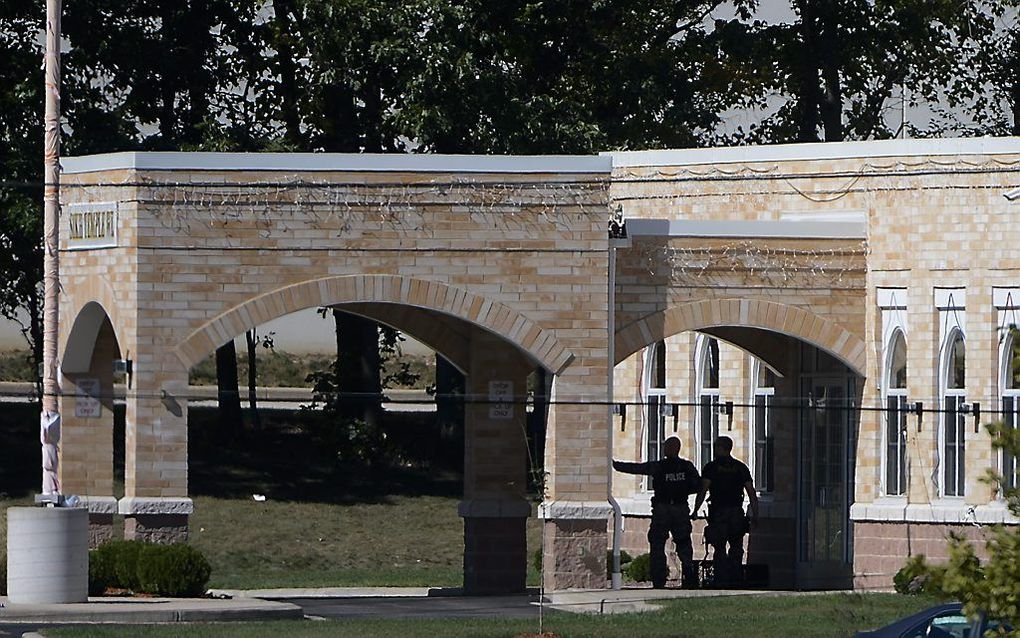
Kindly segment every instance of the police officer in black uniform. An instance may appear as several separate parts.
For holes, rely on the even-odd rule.
[[[693,588],[697,586],[697,574],[693,561],[693,549],[691,539],[692,528],[688,500],[688,496],[696,492],[699,485],[699,477],[696,467],[689,460],[680,458],[681,440],[675,436],[664,440],[663,449],[666,458],[642,463],[630,463],[613,460],[614,470],[626,473],[651,476],[654,493],[652,500],[652,517],[647,537],[650,545],[650,568],[653,586],[660,589],[665,587],[668,573],[665,551],[666,541],[671,533],[682,567],[684,588]]]
[[[744,463],[732,457],[733,440],[721,435],[713,443],[714,459],[703,467],[701,486],[695,503],[694,514],[696,518],[707,492],[710,496],[708,523],[705,533],[706,540],[713,548],[713,569],[716,583],[723,587],[735,584],[740,580],[740,573],[743,556],[743,539],[758,516],[758,501],[750,471]],[[745,513],[742,498],[746,492],[750,502],[751,510],[750,521]]]

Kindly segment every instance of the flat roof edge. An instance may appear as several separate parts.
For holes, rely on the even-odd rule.
[[[867,239],[867,223],[863,221],[776,221],[770,220],[738,221],[644,219],[626,219],[625,226],[628,237],[652,236],[657,237],[722,237],[747,238]]]
[[[274,153],[139,152],[121,152],[61,158],[62,173],[69,174],[119,170],[275,171],[322,172],[412,172],[461,173],[610,173],[612,166],[611,158],[598,155],[584,156],[562,155],[511,156],[407,154]]]
[[[958,155],[1020,155],[1020,137],[983,137],[975,138],[884,140],[841,142],[829,142],[733,147],[719,147],[688,149],[608,152],[603,154],[612,158],[614,168],[627,168],[735,163],[746,163],[895,157],[912,157]]]

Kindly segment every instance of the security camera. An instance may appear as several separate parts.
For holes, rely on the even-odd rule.
[[[1011,202],[1020,199],[1020,187],[1017,187],[1003,194],[1004,197]]]

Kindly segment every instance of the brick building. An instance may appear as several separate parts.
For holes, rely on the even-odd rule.
[[[1002,196],[1020,182],[1020,140],[901,141],[604,154],[596,157],[505,157],[129,153],[66,159],[64,163],[61,332],[64,434],[61,469],[64,492],[86,495],[97,539],[109,534],[114,513],[125,515],[127,536],[172,541],[188,534],[187,379],[188,369],[243,330],[306,307],[335,306],[390,324],[441,352],[468,377],[464,500],[466,589],[481,593],[522,588],[525,563],[524,523],[531,511],[525,495],[524,400],[528,375],[540,367],[552,378],[546,449],[547,491],[538,513],[544,520],[544,569],[549,587],[603,587],[605,550],[615,525],[608,490],[620,506],[623,546],[644,552],[650,496],[637,478],[609,474],[608,456],[638,460],[656,455],[663,436],[680,435],[687,455],[703,464],[713,435],[728,433],[753,468],[764,501],[762,526],[748,546],[749,560],[770,563],[774,585],[813,588],[888,586],[892,569],[908,553],[940,554],[949,528],[976,536],[976,524],[1011,520],[1001,500],[979,477],[1013,463],[994,454],[981,422],[1015,415],[1018,378],[1011,332],[1020,299],[1020,254],[1011,233],[1020,221],[1020,205]],[[108,401],[113,359],[132,361],[127,407],[125,498],[112,497],[112,416]]]

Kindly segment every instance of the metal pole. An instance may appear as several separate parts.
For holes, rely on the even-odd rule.
[[[43,359],[43,388],[40,438],[42,445],[42,495],[60,495],[58,474],[60,431],[60,420],[58,399],[57,354],[59,276],[58,248],[59,206],[60,106],[60,90],[61,0],[47,0],[46,9],[44,160],[44,270]]]

